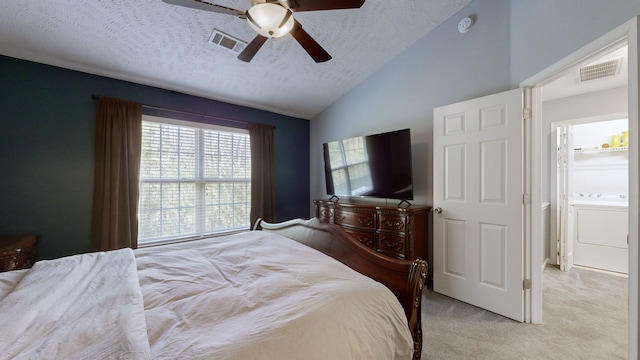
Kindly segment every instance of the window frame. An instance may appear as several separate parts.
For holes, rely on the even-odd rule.
[[[143,183],[195,183],[196,188],[195,201],[195,224],[196,230],[195,234],[166,236],[140,241],[140,233],[138,233],[138,247],[143,247],[197,240],[205,238],[226,235],[245,231],[251,228],[250,219],[250,210],[247,215],[247,219],[248,225],[220,230],[209,231],[205,231],[206,222],[204,210],[206,206],[205,201],[205,185],[212,182],[211,179],[204,177],[204,135],[203,131],[215,131],[240,134],[249,136],[249,129],[238,128],[198,122],[181,120],[165,117],[143,114],[142,121],[197,129],[195,146],[196,160],[195,179],[190,179],[172,178],[168,179],[158,178],[152,179],[139,177],[139,190]],[[249,164],[248,177],[245,181],[234,181],[237,182],[248,182],[249,192],[251,185],[251,170]],[[138,220],[138,229],[140,229],[140,201],[141,195],[139,195],[137,212]],[[251,205],[250,198],[245,204]],[[250,160],[251,155],[250,150],[247,153]],[[142,153],[141,160],[140,170],[142,170]],[[228,182],[227,178],[223,182]]]

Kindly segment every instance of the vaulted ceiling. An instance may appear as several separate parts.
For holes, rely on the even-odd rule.
[[[360,9],[311,11],[293,13],[295,18],[303,27],[334,59],[320,63],[315,63],[291,35],[268,40],[249,63],[238,60],[236,52],[210,42],[211,34],[216,30],[240,41],[250,42],[256,35],[246,21],[234,16],[169,4],[159,0],[110,0],[81,2],[73,0],[22,0],[0,2],[0,54],[85,72],[181,92],[207,98],[307,119],[314,117],[470,2],[470,0],[366,0]],[[245,10],[251,6],[250,0],[205,0],[234,9]]]

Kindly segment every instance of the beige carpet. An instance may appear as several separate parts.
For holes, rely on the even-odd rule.
[[[537,325],[519,323],[492,313],[427,290],[423,295],[423,315],[424,343],[422,359],[437,360],[476,359],[508,360],[541,359],[575,360],[600,359],[627,359],[627,277],[619,276],[575,267],[569,272],[562,272],[555,267],[548,267],[543,276],[543,324]]]

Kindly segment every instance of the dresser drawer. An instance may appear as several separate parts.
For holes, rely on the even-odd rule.
[[[390,256],[402,259],[406,258],[405,250],[406,252],[406,240],[405,236],[382,233],[378,233],[378,251],[387,255]]]
[[[407,218],[404,216],[399,216],[380,214],[379,219],[378,229],[381,231],[386,231],[396,233],[407,233],[407,226],[406,222]]]
[[[340,209],[335,209],[334,216],[334,220],[335,224],[356,227],[358,228],[375,230],[375,213],[358,213],[347,211]]]
[[[351,228],[344,228],[342,229],[363,244],[372,249],[376,250],[375,241],[375,233],[370,231],[355,230]]]

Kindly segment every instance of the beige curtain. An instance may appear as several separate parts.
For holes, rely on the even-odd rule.
[[[268,222],[276,222],[276,216],[275,171],[274,150],[274,127],[271,125],[249,123],[248,126],[250,136],[251,160],[251,210],[250,215],[251,227],[259,217]]]
[[[137,219],[138,191],[142,127],[142,104],[122,100],[99,97],[96,114],[95,147],[95,171],[91,239],[91,251],[104,251],[128,247],[136,249],[138,228]]]

